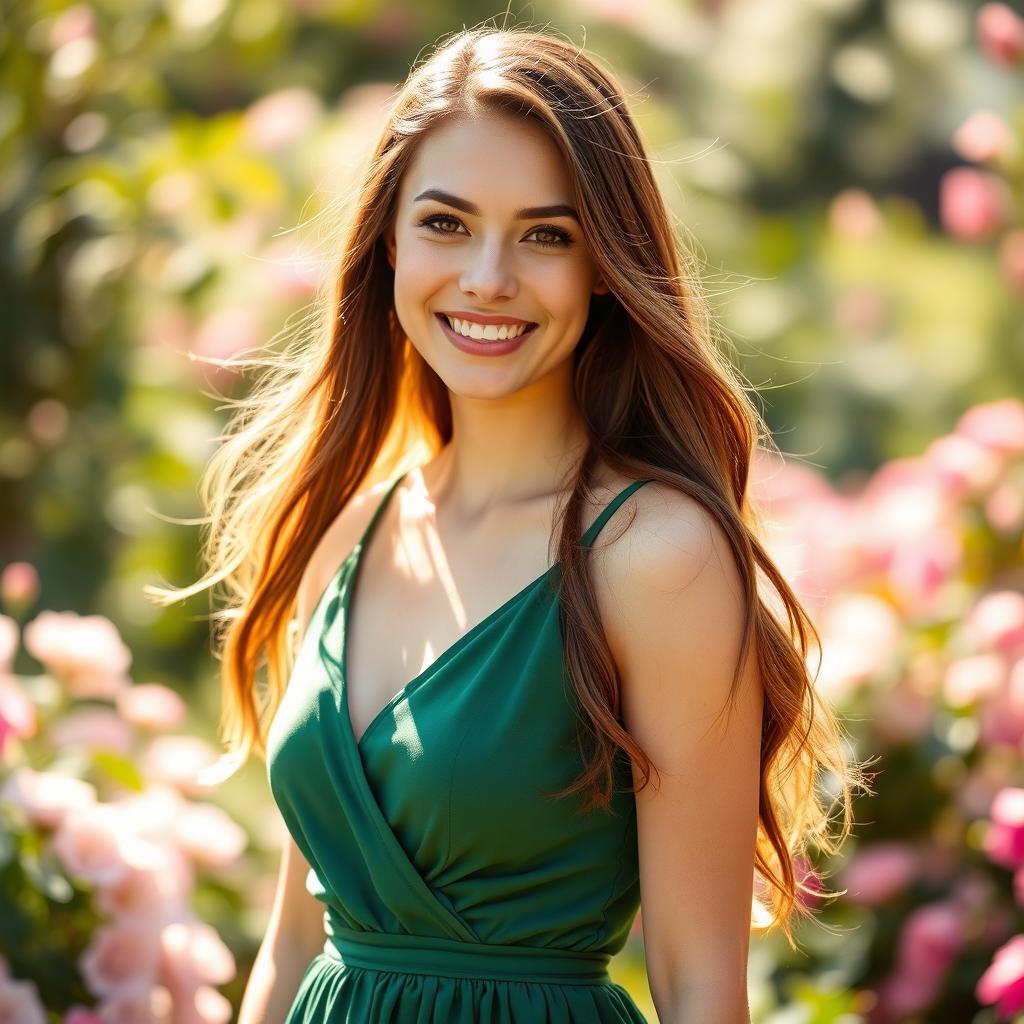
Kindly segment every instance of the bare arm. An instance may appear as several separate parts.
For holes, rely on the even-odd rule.
[[[241,1005],[238,1024],[282,1024],[293,1002],[304,973],[309,963],[323,948],[325,938],[323,926],[323,905],[306,891],[304,886],[309,866],[290,835],[283,847],[277,889],[266,934],[253,965]]]
[[[661,1024],[750,1024],[746,985],[758,804],[762,691],[753,658],[748,656],[733,709],[715,718],[725,704],[740,645],[743,616],[742,584],[727,539],[715,520],[692,500],[669,489],[647,487],[632,528],[604,552],[596,578],[609,641],[622,677],[623,723],[661,772],[636,798],[643,928],[649,985]]]
[[[310,962],[323,949],[326,938],[323,921],[324,905],[306,890],[305,883],[310,867],[290,835],[283,847],[276,893],[266,934],[254,963],[243,998],[237,1024],[282,1024],[295,998],[304,973]],[[312,611],[328,580],[342,559],[354,546],[382,490],[387,486],[386,482],[353,497],[314,551],[304,572],[296,598],[296,646],[305,633]]]

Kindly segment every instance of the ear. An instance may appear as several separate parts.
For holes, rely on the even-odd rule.
[[[396,252],[395,237],[393,227],[389,225],[382,234],[383,241],[386,249],[388,261],[393,270],[395,267]]]
[[[608,294],[610,290],[603,278],[599,276],[596,280],[595,284],[592,290],[595,295],[603,295]]]

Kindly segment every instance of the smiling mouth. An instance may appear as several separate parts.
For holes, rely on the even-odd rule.
[[[442,313],[436,313],[437,318],[455,333],[470,340],[485,342],[510,340],[529,333],[537,327],[537,323],[521,324],[484,325],[473,322],[450,317]]]

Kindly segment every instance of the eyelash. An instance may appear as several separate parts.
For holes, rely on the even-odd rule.
[[[571,245],[573,241],[572,235],[562,229],[548,225],[535,227],[531,233],[541,231],[559,236],[559,241],[538,241],[534,244],[546,247],[558,247]],[[418,225],[426,227],[439,234],[451,235],[458,233],[445,231],[435,226],[433,222],[438,221],[450,221],[464,226],[458,218],[448,214],[433,214],[420,221]]]

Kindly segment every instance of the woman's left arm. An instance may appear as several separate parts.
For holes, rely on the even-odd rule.
[[[643,936],[649,985],[661,1024],[749,1024],[747,973],[760,776],[760,745],[763,696],[755,658],[748,656],[733,709],[713,721],[725,703],[740,646],[744,610],[741,579],[724,532],[713,517],[688,496],[656,484],[649,487],[623,543],[611,545],[601,556],[598,590],[609,643],[621,674],[623,723],[660,771],[636,798]]]

